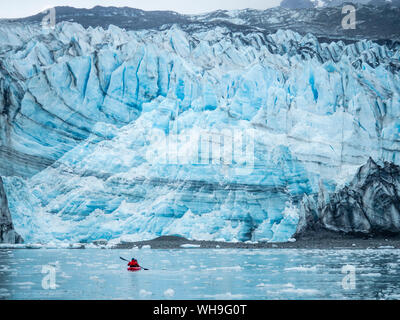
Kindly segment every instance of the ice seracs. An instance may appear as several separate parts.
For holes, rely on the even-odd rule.
[[[161,31],[126,31],[114,26],[106,30],[99,28],[84,28],[78,24],[65,22],[57,25],[54,31],[43,33],[41,29],[21,25],[12,30],[0,26],[0,31],[10,35],[1,39],[8,48],[0,53],[0,167],[15,228],[29,242],[63,241],[80,242],[128,237],[141,240],[163,235],[178,235],[197,240],[286,241],[295,233],[299,218],[297,208],[304,197],[316,194],[322,189],[332,192],[371,157],[399,164],[399,118],[400,108],[398,63],[400,50],[396,45],[389,47],[368,40],[346,45],[342,42],[320,43],[316,37],[284,30],[268,35],[256,32],[245,34],[218,27],[189,34],[176,25]]]

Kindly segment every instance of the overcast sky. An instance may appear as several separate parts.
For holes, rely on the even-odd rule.
[[[191,0],[6,0],[0,0],[0,18],[11,18],[24,17],[32,15],[42,11],[47,8],[66,5],[67,6],[91,8],[97,5],[108,6],[125,6],[137,8],[145,10],[170,10],[182,13],[198,13],[207,12],[219,9],[226,9],[228,10],[250,8],[259,9],[265,9],[279,5],[282,0],[199,0],[195,1]]]

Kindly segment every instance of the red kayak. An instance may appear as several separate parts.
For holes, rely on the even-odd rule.
[[[141,269],[141,267],[128,267],[127,270],[133,272],[142,270]]]

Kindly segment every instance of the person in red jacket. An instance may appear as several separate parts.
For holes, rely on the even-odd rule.
[[[129,267],[140,267],[140,265],[139,265],[137,260],[134,258],[132,258],[132,259],[128,264]]]

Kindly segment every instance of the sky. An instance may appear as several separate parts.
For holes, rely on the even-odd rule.
[[[36,14],[48,8],[59,6],[70,6],[82,8],[91,8],[97,5],[106,6],[125,6],[137,8],[145,10],[170,10],[182,13],[186,13],[190,14],[208,12],[220,9],[224,9],[229,10],[251,8],[256,9],[265,9],[279,5],[282,0],[166,0],[77,0],[12,0],[10,1],[0,0],[0,18],[15,18],[24,17]]]

